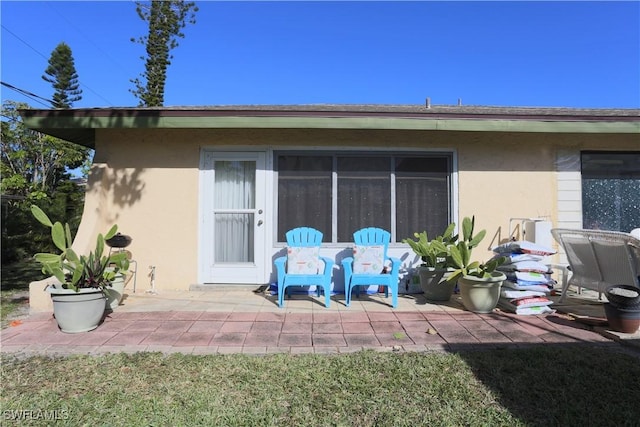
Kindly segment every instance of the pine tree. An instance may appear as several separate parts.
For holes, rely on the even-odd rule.
[[[53,85],[55,91],[53,98],[52,107],[66,109],[71,108],[73,102],[80,100],[82,91],[79,87],[78,76],[75,67],[71,49],[66,43],[62,42],[52,51],[49,61],[49,64],[42,78]]]
[[[131,80],[137,89],[131,91],[140,101],[139,105],[149,107],[162,106],[164,102],[164,92],[168,65],[170,65],[173,58],[169,52],[178,46],[177,38],[185,38],[181,30],[185,27],[187,23],[195,24],[195,13],[198,9],[194,2],[187,2],[180,0],[164,0],[162,1],[152,1],[150,5],[136,2],[136,10],[140,18],[149,24],[148,35],[140,38],[131,40],[146,46],[147,58],[141,57],[145,62],[145,72],[141,74],[141,78]]]

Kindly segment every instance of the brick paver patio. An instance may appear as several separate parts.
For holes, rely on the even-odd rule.
[[[168,291],[152,295],[146,293],[130,294],[116,310],[108,315],[97,329],[86,333],[68,334],[60,332],[51,313],[35,313],[1,330],[1,350],[3,354],[43,354],[58,355],[148,351],[175,352],[194,354],[348,353],[366,349],[381,351],[454,351],[458,349],[582,343],[588,345],[629,344],[635,349],[640,348],[640,332],[633,334],[616,334],[601,326],[587,325],[564,313],[586,313],[597,317],[602,315],[602,304],[595,295],[587,301],[585,293],[571,303],[554,305],[558,309],[557,313],[538,316],[519,316],[498,310],[490,314],[476,314],[465,310],[456,295],[447,303],[430,304],[419,295],[400,295],[398,308],[393,310],[383,296],[371,295],[352,301],[351,307],[346,307],[340,296],[332,297],[331,308],[325,308],[322,299],[306,296],[296,296],[285,301],[285,308],[279,308],[274,296],[235,290],[224,293],[206,292]]]
[[[94,331],[76,334],[61,333],[51,314],[34,315],[16,325],[2,331],[2,353],[99,353],[107,351],[162,351],[202,354],[236,352],[262,354],[273,352],[350,352],[371,348],[393,351],[445,351],[471,345],[499,347],[551,343],[577,343],[600,344],[611,342],[608,338],[587,326],[572,321],[560,314],[542,316],[518,316],[502,312],[490,314],[476,314],[462,311],[437,313],[423,312],[307,313],[226,313],[168,311],[164,312],[115,312],[107,316],[102,324]]]

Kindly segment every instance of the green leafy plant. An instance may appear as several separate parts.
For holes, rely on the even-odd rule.
[[[453,245],[458,238],[458,235],[454,235],[455,223],[450,223],[441,236],[436,236],[433,240],[429,240],[426,230],[420,233],[413,233],[416,240],[410,239],[404,239],[402,242],[408,244],[416,255],[420,256],[422,261],[421,266],[435,268],[445,268],[449,267],[449,246]]]
[[[31,205],[31,213],[42,224],[51,228],[51,235],[53,243],[60,253],[38,253],[33,257],[42,265],[42,272],[56,277],[65,289],[71,289],[77,292],[82,288],[95,288],[104,289],[110,286],[118,273],[124,273],[128,270],[129,264],[126,252],[105,253],[105,241],[115,235],[117,231],[117,225],[113,226],[105,235],[98,234],[95,249],[87,255],[78,256],[71,247],[72,239],[69,225],[58,222],[52,223],[48,216],[37,205]]]
[[[463,276],[473,276],[481,278],[487,278],[502,264],[506,261],[506,257],[500,257],[494,258],[484,264],[477,261],[471,261],[472,250],[483,240],[486,234],[486,230],[481,230],[474,236],[475,218],[464,217],[462,225],[462,238],[454,245],[449,245],[449,255],[451,264],[455,269],[449,277],[448,281],[452,282]]]

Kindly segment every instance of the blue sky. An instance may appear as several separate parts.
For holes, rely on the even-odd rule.
[[[464,105],[533,106],[593,108],[640,108],[640,1],[570,2],[537,1],[533,2],[440,2],[424,1],[402,2],[274,2],[198,1],[197,24],[187,27],[168,70],[164,106],[189,106],[255,104],[423,104],[428,96],[433,104],[456,104],[460,98]],[[145,34],[147,26],[136,14],[134,1],[1,1],[1,81],[51,100],[54,90],[42,77],[52,50],[62,41],[71,46],[84,97],[73,105],[77,108],[137,106],[138,101],[130,92],[132,79],[144,72],[143,47],[129,40]],[[2,99],[26,102],[38,109],[50,107],[2,86]]]

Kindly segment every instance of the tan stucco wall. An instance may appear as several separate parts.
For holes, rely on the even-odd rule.
[[[483,134],[466,140],[456,145],[458,151],[459,189],[459,217],[475,215],[478,228],[487,230],[487,237],[479,249],[486,248],[485,258],[491,256],[490,248],[509,239],[510,227],[514,238],[521,239],[520,221],[515,220],[510,224],[510,218],[545,218],[556,226],[558,218],[558,174],[556,164],[558,153],[574,152],[578,155],[581,150],[638,150],[639,146],[636,135],[555,134],[523,134]],[[480,260],[484,256],[477,249],[473,255]],[[556,242],[551,239],[553,246],[558,250]]]
[[[343,149],[353,147],[410,149],[414,148],[456,150],[458,162],[458,218],[475,215],[478,229],[486,229],[488,234],[482,246],[488,248],[508,238],[509,218],[530,217],[547,217],[554,223],[557,208],[555,160],[557,148],[596,149],[637,149],[637,144],[631,136],[556,134],[499,133],[441,132],[259,130],[177,130],[100,131],[98,135],[94,168],[102,178],[100,186],[90,184],[87,205],[98,206],[96,213],[103,232],[113,223],[117,223],[121,231],[134,237],[130,248],[139,264],[138,283],[143,290],[150,285],[146,276],[151,265],[156,266],[156,288],[161,289],[185,289],[197,282],[198,240],[198,172],[201,148],[244,146],[279,148],[289,146],[325,146]],[[91,218],[85,214],[83,221]]]
[[[156,266],[155,287],[159,290],[188,289],[190,285],[197,283],[198,273],[199,166],[201,149],[219,146],[265,148],[308,147],[393,149],[398,151],[414,149],[455,151],[457,155],[458,187],[456,217],[475,216],[477,229],[487,229],[487,237],[482,245],[487,251],[474,251],[474,259],[485,259],[491,255],[488,248],[509,238],[509,218],[532,217],[547,217],[555,224],[557,210],[556,157],[559,149],[565,152],[585,150],[638,150],[637,135],[510,133],[368,130],[233,130],[136,129],[132,130],[97,130],[95,161],[89,179],[83,219],[74,247],[81,252],[92,247],[98,232],[105,232],[116,222],[121,232],[132,237],[133,241],[129,248],[138,264],[137,291],[142,292],[150,288],[150,266]]]
[[[155,267],[156,287],[167,289],[183,289],[196,282],[198,199],[199,144],[188,135],[183,138],[175,132],[155,132],[130,131],[126,132],[106,132],[97,138],[96,153],[89,181],[84,219],[99,218],[92,235],[101,230],[106,231],[113,223],[118,224],[119,231],[132,237],[133,241],[128,248],[137,262],[137,284],[143,291],[149,289],[151,266]]]

